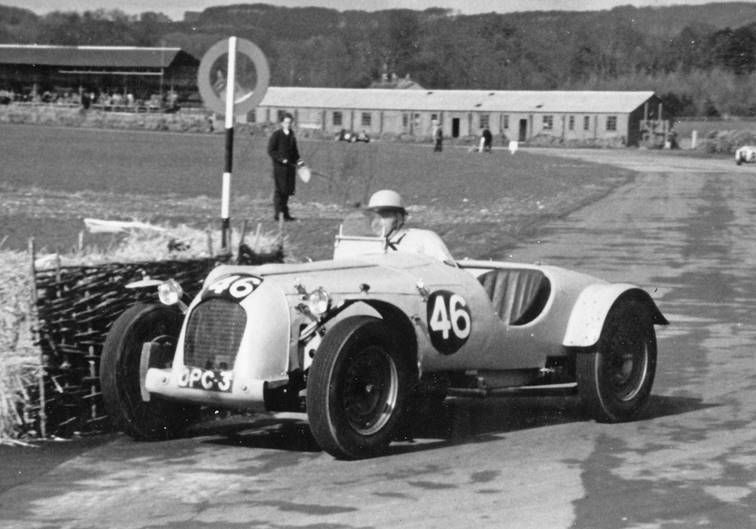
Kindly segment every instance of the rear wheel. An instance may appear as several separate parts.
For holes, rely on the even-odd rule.
[[[579,395],[584,408],[599,422],[619,422],[632,419],[643,407],[649,398],[655,374],[657,353],[655,334],[650,314],[642,303],[635,301],[620,301],[609,313],[595,351],[588,353],[578,353],[576,368]]]
[[[383,320],[366,316],[355,316],[337,323],[325,336],[316,354],[309,372],[307,394],[307,412],[312,433],[321,448],[337,458],[356,459],[379,454],[387,447],[400,420],[408,393],[410,376],[406,360],[400,356],[399,349]]]
[[[161,345],[161,349],[170,353],[174,352],[182,321],[182,314],[174,308],[155,304],[138,304],[128,309],[115,321],[104,343],[100,369],[100,377],[105,408],[115,426],[137,440],[161,440],[174,437],[195,419],[199,408],[166,401],[154,396],[146,403],[141,397],[140,363],[142,347],[145,342],[155,342]]]

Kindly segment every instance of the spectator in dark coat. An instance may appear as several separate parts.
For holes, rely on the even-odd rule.
[[[491,152],[493,136],[488,127],[485,127],[482,132],[483,146],[483,151],[487,152]]]
[[[434,152],[442,152],[443,136],[443,132],[441,124],[434,120],[433,123]]]
[[[296,176],[297,166],[303,164],[300,158],[294,133],[291,127],[294,117],[287,112],[281,122],[281,127],[274,132],[269,139],[267,151],[273,162],[274,196],[273,202],[275,219],[278,220],[281,213],[286,221],[296,220],[290,214],[288,206],[288,198],[295,194]]]

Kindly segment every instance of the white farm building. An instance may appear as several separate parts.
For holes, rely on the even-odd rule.
[[[510,91],[492,90],[362,89],[288,87],[270,87],[251,119],[258,122],[278,122],[284,112],[291,112],[300,128],[316,129],[328,133],[336,133],[341,130],[364,131],[371,135],[400,134],[429,137],[435,120],[441,124],[445,138],[478,135],[483,127],[488,127],[494,135],[503,135],[510,139],[526,141],[542,134],[564,140],[618,140],[627,145],[637,145],[643,128],[650,122],[665,120],[660,99],[651,91]]]

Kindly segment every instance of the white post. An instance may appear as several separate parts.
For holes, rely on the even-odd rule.
[[[226,84],[225,117],[226,142],[225,155],[225,167],[222,179],[222,198],[221,215],[222,219],[221,240],[221,247],[224,253],[228,250],[230,225],[230,195],[233,153],[234,121],[234,97],[236,54],[237,37],[231,36],[229,41],[227,75]]]
[[[698,135],[697,130],[693,130],[692,132],[691,141],[691,149],[695,149],[697,144],[697,137]]]

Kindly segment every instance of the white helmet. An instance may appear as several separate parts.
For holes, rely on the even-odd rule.
[[[368,204],[367,209],[376,211],[383,210],[388,210],[388,209],[401,211],[401,213],[406,214],[401,197],[396,191],[385,189],[376,192],[371,196]]]

